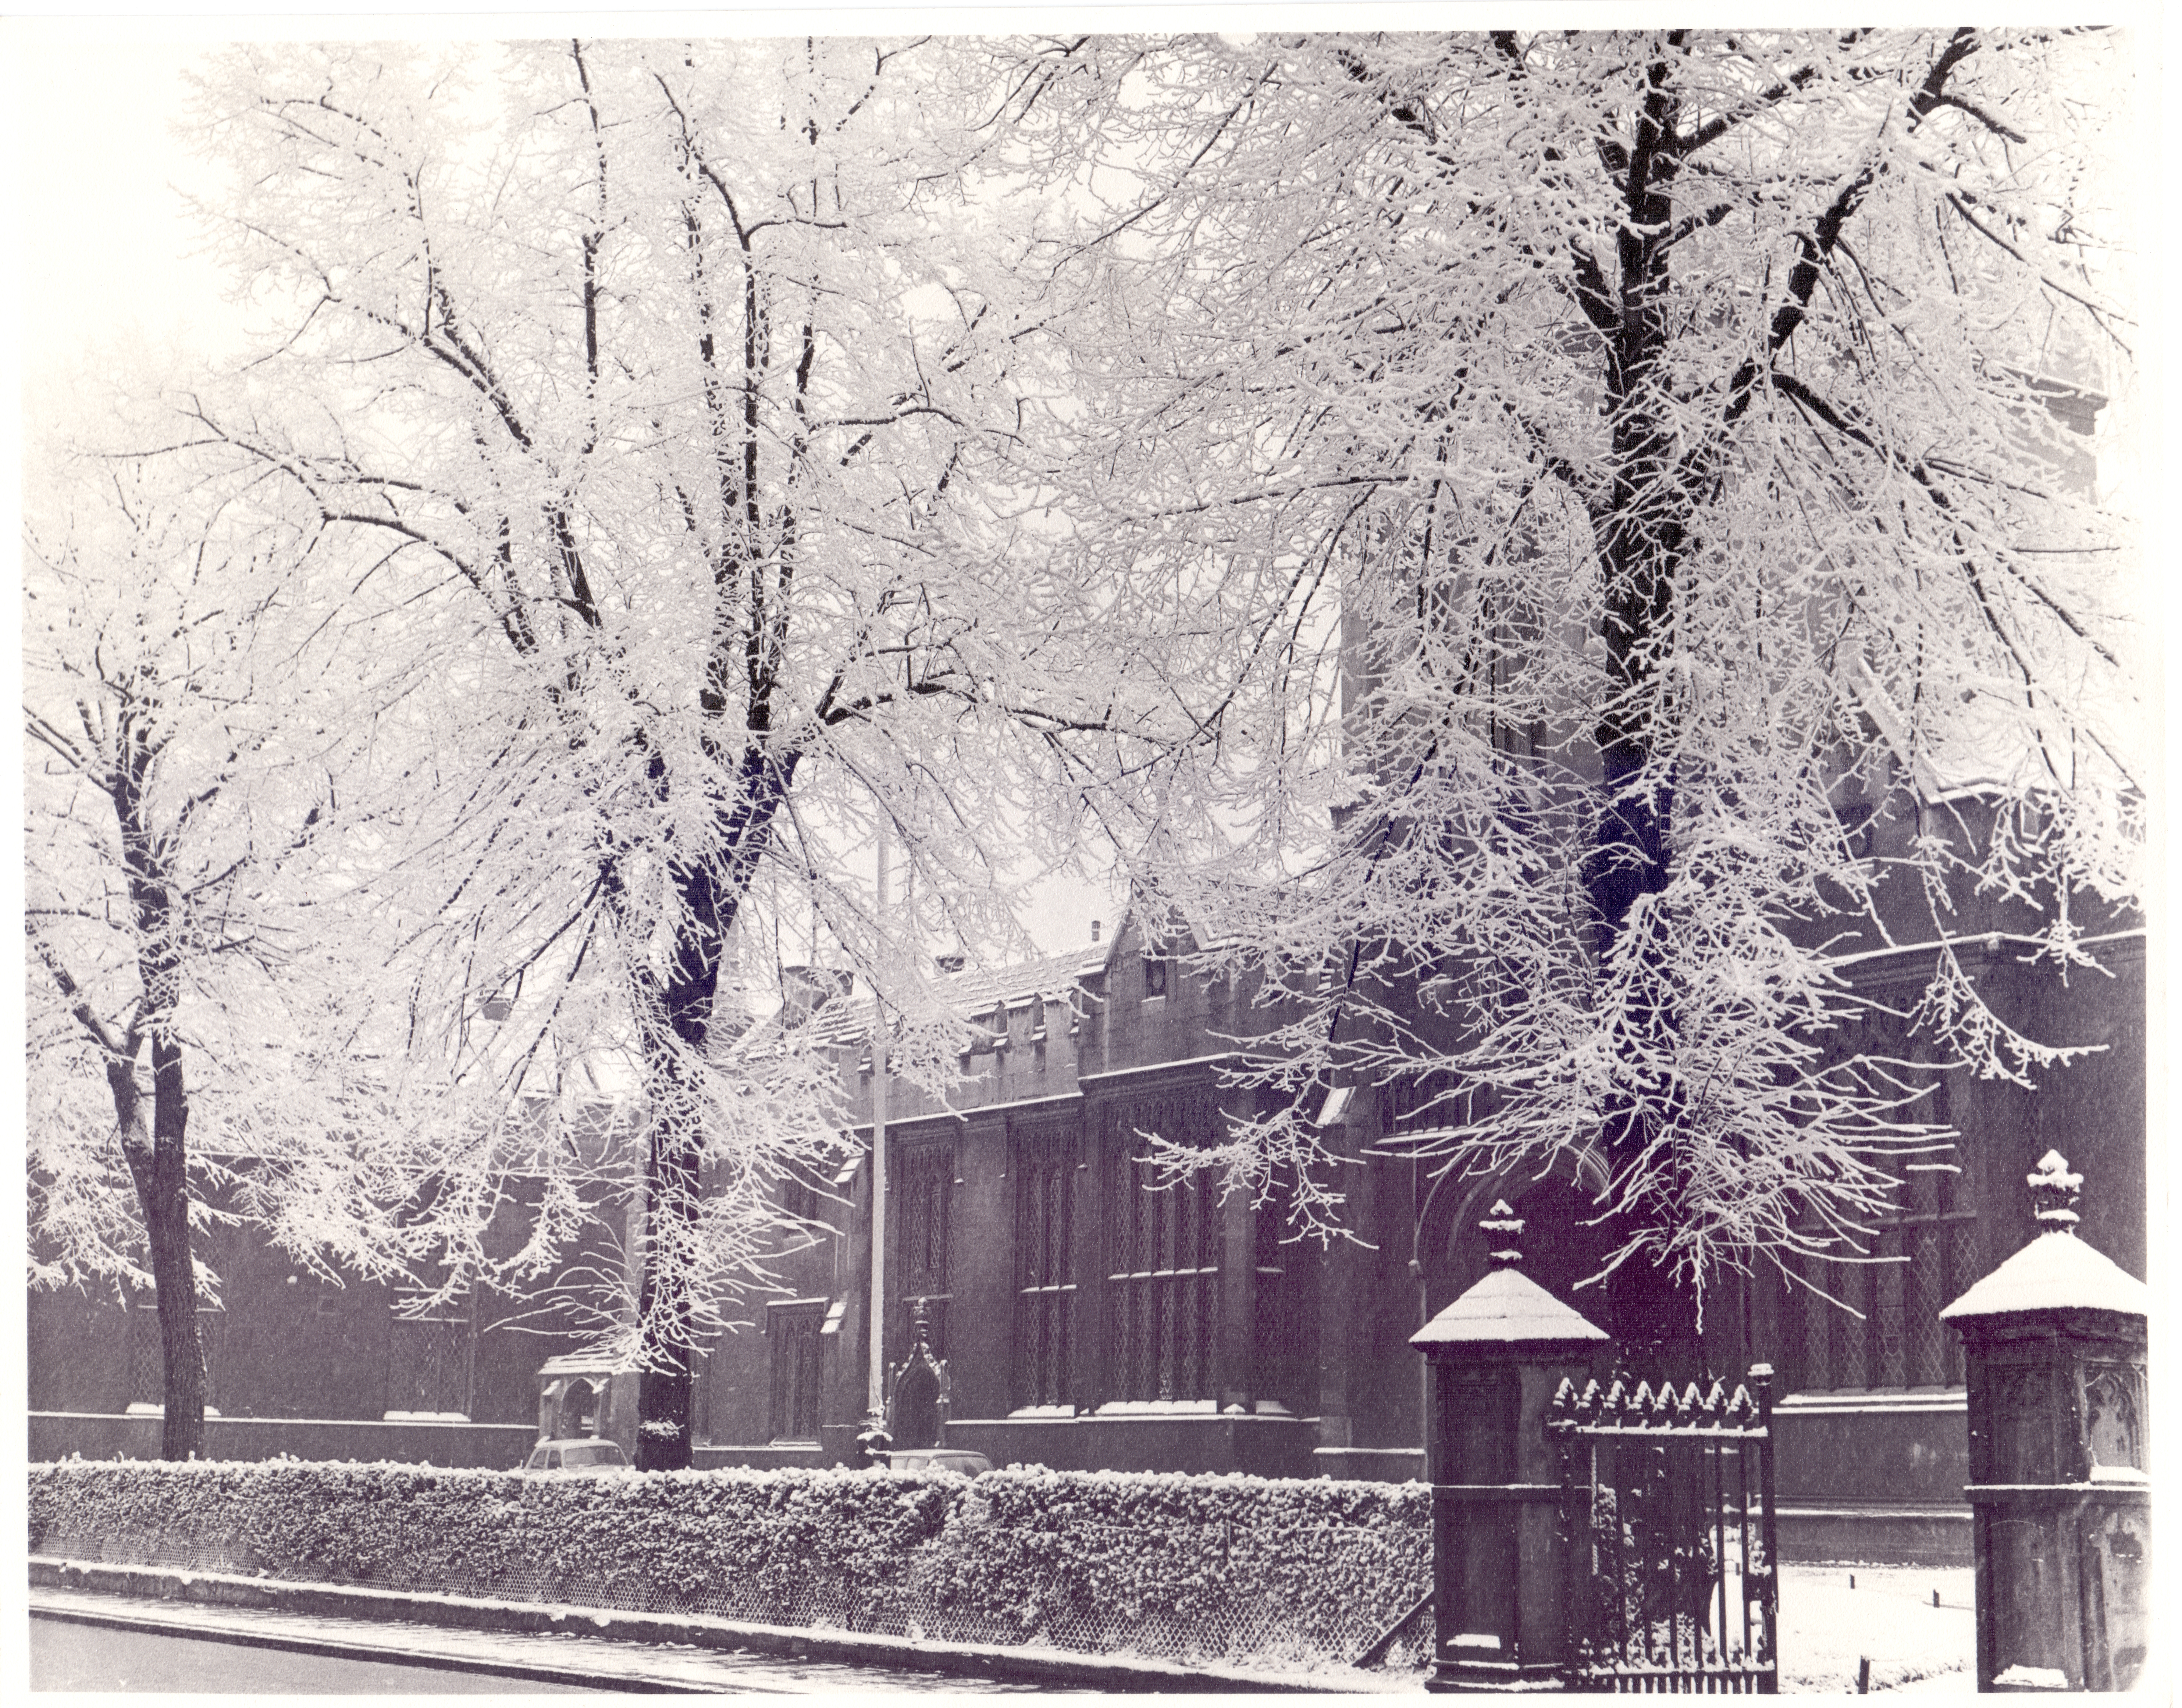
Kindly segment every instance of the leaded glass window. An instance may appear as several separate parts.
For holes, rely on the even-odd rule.
[[[1127,1402],[1193,1401],[1216,1399],[1223,1220],[1214,1183],[1197,1174],[1165,1183],[1146,1160],[1149,1134],[1184,1142],[1205,1142],[1217,1135],[1221,1118],[1216,1103],[1208,1093],[1123,1105],[1110,1113],[1105,1164],[1109,1237],[1107,1400]]]
[[[828,1301],[818,1299],[768,1306],[767,1324],[771,1384],[769,1436],[775,1442],[815,1443],[818,1439],[823,1340],[820,1334]]]
[[[1016,1184],[1016,1293],[1013,1402],[1017,1407],[1059,1406],[1070,1402],[1072,1315],[1076,1290],[1073,1272],[1076,1181],[1079,1147],[1072,1129],[1020,1131],[1011,1141],[1011,1170]]]
[[[1873,1229],[1869,1259],[1799,1259],[1796,1268],[1804,1285],[1787,1285],[1781,1324],[1791,1386],[1798,1392],[1961,1386],[1964,1379],[1960,1345],[1939,1319],[1939,1311],[1970,1285],[1979,1272],[1976,1220],[1959,1161],[1969,1147],[1959,1144],[1952,1156],[1919,1161],[1904,1169],[1896,1213]]]
[[[475,1329],[474,1293],[467,1293],[457,1298],[425,1304],[414,1294],[400,1300],[389,1337],[386,1412],[463,1418],[470,1416]]]
[[[897,1207],[894,1219],[895,1301],[890,1317],[889,1357],[894,1363],[907,1356],[914,1340],[912,1313],[917,1302],[925,1303],[928,1343],[935,1358],[947,1358],[947,1308],[951,1297],[950,1269],[951,1216],[955,1166],[952,1143],[905,1146],[894,1158],[889,1191]]]

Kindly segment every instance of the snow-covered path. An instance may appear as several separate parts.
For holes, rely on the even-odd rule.
[[[587,1635],[480,1630],[318,1612],[302,1613],[84,1592],[42,1584],[31,1589],[31,1608],[80,1617],[125,1620],[141,1629],[241,1634],[247,1640],[366,1655],[406,1655],[463,1665],[599,1681],[602,1688],[802,1694],[845,1690],[1015,1691],[1070,1688],[1060,1680],[994,1679],[950,1670],[924,1670]],[[1973,1691],[1974,1640],[1969,1568],[1789,1565],[1782,1567],[1781,1689],[1799,1694],[1854,1694],[1861,1661],[1869,1660],[1870,1690],[1934,1694]],[[1421,1686],[1423,1675],[1327,1673],[1285,1678],[1289,1688],[1382,1691]],[[568,1609],[571,1625],[580,1625],[586,1610]]]
[[[1852,1693],[1856,1690],[1859,1660],[1869,1659],[1871,1690],[1916,1689],[1919,1694],[1974,1690],[1974,1622],[1971,1568],[1788,1564],[1780,1568],[1782,1692]]]

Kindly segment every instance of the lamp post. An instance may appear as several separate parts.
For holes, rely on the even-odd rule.
[[[876,987],[873,993],[872,1032],[871,1230],[867,1335],[867,1421],[862,1440],[867,1456],[872,1450],[872,1437],[884,1434],[885,1368],[884,1353],[887,1161],[886,1131],[889,1077],[887,1054],[888,1036],[883,1010]],[[876,896],[878,918],[884,923],[889,904],[887,817],[883,805],[878,823]]]

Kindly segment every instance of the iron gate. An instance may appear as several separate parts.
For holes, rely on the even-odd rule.
[[[1777,1599],[1770,1366],[1758,1363],[1730,1395],[1717,1380],[1705,1394],[1693,1383],[1678,1392],[1671,1383],[1576,1386],[1565,1379],[1548,1412],[1548,1428],[1561,1451],[1563,1519],[1568,1540],[1571,1686],[1620,1692],[1774,1694],[1778,1690]]]

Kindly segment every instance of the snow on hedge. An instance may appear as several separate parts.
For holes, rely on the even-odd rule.
[[[1424,1593],[1431,1578],[1430,1494],[1422,1486],[1221,1476],[1012,1468],[969,1480],[949,1473],[739,1469],[558,1478],[392,1463],[69,1462],[30,1468],[31,1553],[257,1573],[275,1578],[876,1630],[926,1638],[1288,1664],[1346,1661]]]

